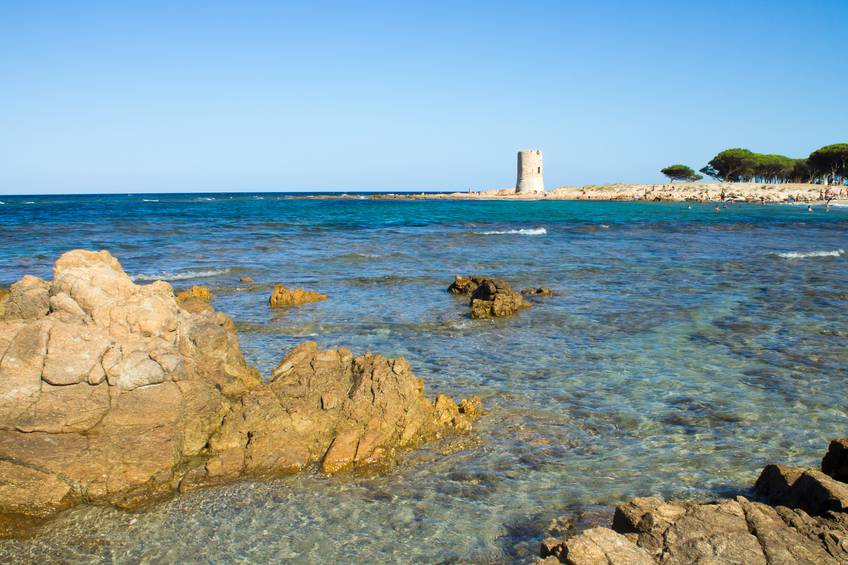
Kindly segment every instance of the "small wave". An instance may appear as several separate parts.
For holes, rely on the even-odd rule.
[[[610,227],[610,225],[606,224],[600,224],[600,227],[604,229],[609,229]]]
[[[23,204],[34,204],[37,202],[31,201],[27,201],[23,202]]]
[[[838,250],[822,251],[800,252],[793,252],[777,253],[776,255],[782,258],[789,259],[817,258],[822,257],[840,257],[845,253],[845,249],[836,249]]]
[[[132,279],[136,281],[143,281],[166,280],[170,281],[212,277],[224,274],[229,273],[231,269],[219,269],[217,270],[195,271],[188,271],[177,273],[164,271],[156,274],[141,274],[133,276]]]
[[[157,199],[142,199],[143,202],[159,202],[159,200]]]
[[[547,235],[547,230],[543,226],[538,228],[530,228],[516,229],[492,231],[480,232],[480,235],[529,235],[533,236],[540,235]]]

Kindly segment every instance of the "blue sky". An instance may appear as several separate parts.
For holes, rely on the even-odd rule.
[[[546,185],[660,181],[659,168],[678,161],[700,169],[718,150],[735,146],[802,157],[821,145],[848,141],[848,74],[848,1],[775,1],[722,2],[362,2],[109,3],[4,1],[0,7],[0,194],[43,193],[293,190],[411,190],[507,187],[515,182],[515,151],[528,146],[545,151]]]

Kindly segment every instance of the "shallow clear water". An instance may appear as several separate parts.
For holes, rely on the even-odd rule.
[[[66,513],[33,539],[0,541],[0,561],[144,562],[513,562],[533,556],[553,517],[578,515],[585,524],[606,518],[609,506],[634,496],[712,497],[746,490],[766,461],[815,465],[830,437],[845,436],[848,318],[848,209],[736,205],[716,213],[710,205],[644,203],[303,200],[268,194],[80,197],[0,197],[0,283],[10,283],[26,273],[49,277],[54,258],[70,248],[108,248],[140,282],[161,276],[179,287],[206,283],[215,294],[214,305],[237,321],[246,358],[267,374],[289,348],[306,338],[325,346],[406,356],[431,393],[480,394],[489,410],[465,450],[438,444],[409,455],[403,465],[382,476],[326,477],[311,473],[270,482],[249,482],[191,493],[138,515],[101,508],[79,508]],[[559,294],[506,321],[471,321],[466,302],[444,292],[455,274],[490,274],[505,278],[517,286],[550,286]],[[271,311],[266,304],[272,282],[326,291],[330,300],[288,311]],[[238,284],[241,276],[252,276],[256,284]]]

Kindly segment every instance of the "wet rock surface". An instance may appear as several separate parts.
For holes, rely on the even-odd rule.
[[[652,563],[675,564],[698,563],[793,564],[825,564],[848,563],[848,485],[816,470],[770,465],[762,471],[754,490],[765,502],[750,501],[744,497],[710,502],[666,502],[654,497],[638,498],[617,507],[611,528],[592,528],[564,540],[548,539],[542,543],[540,554],[546,563],[558,561],[578,565],[600,563]],[[845,440],[834,440],[822,466],[829,469],[841,455]]]
[[[323,301],[327,299],[326,295],[316,291],[300,289],[289,289],[281,284],[276,284],[269,299],[269,303],[271,307],[288,307]]]
[[[388,465],[399,452],[425,441],[467,431],[481,410],[475,399],[458,404],[441,395],[430,401],[405,359],[390,359],[370,353],[356,356],[346,349],[322,350],[309,341],[291,350],[266,381],[244,361],[231,319],[195,297],[179,305],[169,284],[160,281],[136,286],[109,252],[76,251],[64,254],[55,264],[52,283],[28,276],[11,287],[0,326],[0,534],[14,534],[16,525],[34,518],[44,518],[80,502],[109,503],[130,509],[193,487],[233,480],[244,475],[260,476],[294,472],[318,463],[327,474],[368,465]]]

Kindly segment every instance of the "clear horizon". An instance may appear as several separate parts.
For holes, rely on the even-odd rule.
[[[840,1],[790,2],[633,3],[604,1],[588,5],[545,2],[530,4],[523,13],[514,3],[433,3],[397,6],[389,3],[253,4],[235,7],[221,3],[125,5],[6,2],[0,10],[0,71],[5,87],[0,94],[0,195],[113,193],[435,191],[504,188],[514,185],[516,151],[529,146],[544,151],[546,186],[664,182],[659,168],[678,162],[699,169],[717,152],[733,146],[803,158],[822,145],[848,141],[848,112],[844,111],[844,22],[848,16],[848,3]]]

